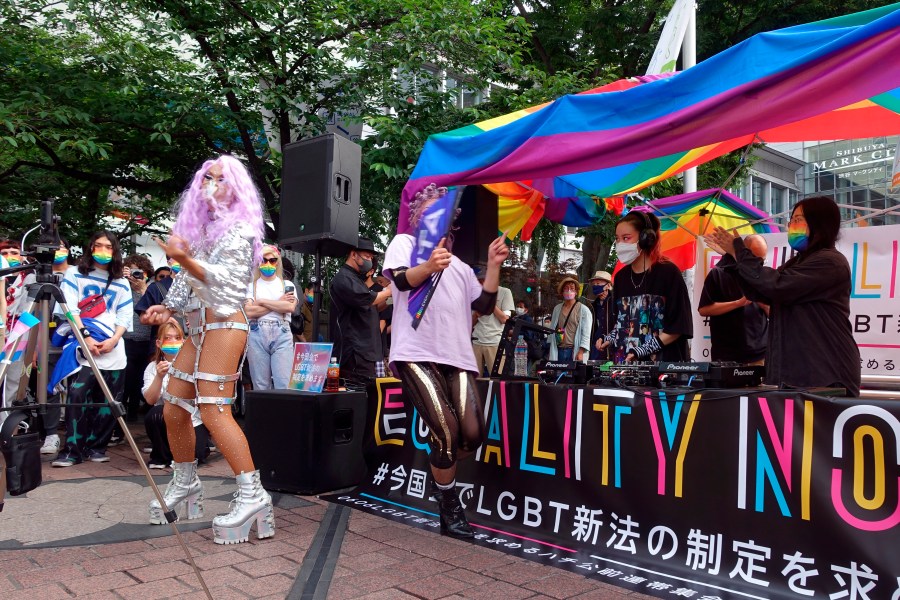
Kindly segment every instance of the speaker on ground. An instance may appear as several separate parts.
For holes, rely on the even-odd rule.
[[[367,396],[364,392],[312,393],[291,390],[247,391],[246,398],[245,431],[255,465],[259,469],[263,486],[267,489],[309,495],[355,486],[359,483],[365,472],[362,438],[367,416]]]

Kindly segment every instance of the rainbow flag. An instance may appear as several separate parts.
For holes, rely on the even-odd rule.
[[[771,233],[780,231],[778,227],[767,214],[723,189],[711,189],[650,201],[645,205],[637,206],[633,210],[651,212],[660,219],[660,231],[661,251],[683,271],[694,266],[696,259],[696,239],[720,226],[729,230],[735,230],[744,236],[754,233]]]
[[[630,193],[755,141],[774,142],[855,138],[900,134],[900,3],[859,13],[760,34],[676,75],[633,78],[452,131],[430,136],[403,193],[397,232],[408,233],[408,201],[426,185],[485,185],[500,196],[500,229],[527,234],[542,216],[570,226],[587,226],[604,217],[607,198]]]

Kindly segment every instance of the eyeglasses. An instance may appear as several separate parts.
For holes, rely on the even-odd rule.
[[[790,219],[788,223],[791,225],[798,224],[802,224],[806,222],[805,217],[802,215],[796,215]]]
[[[279,259],[277,257],[273,257],[271,258],[263,258],[262,262],[274,265],[277,264]]]

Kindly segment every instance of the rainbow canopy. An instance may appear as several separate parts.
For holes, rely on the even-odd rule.
[[[624,81],[430,137],[403,192],[398,227],[400,233],[408,232],[408,202],[416,192],[431,182],[441,185],[483,184],[500,196],[500,228],[512,235],[522,230],[524,239],[542,216],[570,226],[586,226],[599,220],[606,211],[603,199],[630,193],[757,140],[771,142],[840,139],[900,134],[900,3],[859,13],[757,35],[675,76]]]
[[[646,205],[636,207],[632,210],[651,212],[661,219],[661,251],[683,271],[694,266],[696,253],[696,238],[720,226],[727,229],[735,229],[744,236],[753,233],[770,233],[779,231],[778,227],[767,214],[723,189],[710,189],[651,201]]]

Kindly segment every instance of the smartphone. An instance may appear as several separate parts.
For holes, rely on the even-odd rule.
[[[287,294],[292,293],[296,295],[295,289],[295,285],[292,282],[288,281],[284,281],[284,292]]]

